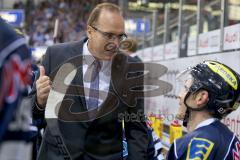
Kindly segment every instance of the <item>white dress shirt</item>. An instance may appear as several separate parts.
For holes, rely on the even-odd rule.
[[[111,62],[113,61],[109,61],[99,60],[101,64],[101,69],[99,75],[99,90],[108,93],[110,84],[111,74]],[[90,87],[90,82],[89,82],[86,80],[84,80],[84,77],[90,64],[91,66],[95,59],[90,52],[87,45],[88,41],[84,43],[83,48],[83,78],[84,92],[86,100],[86,102],[89,98],[89,94],[88,90]],[[107,95],[104,94],[102,99],[99,99],[98,107],[99,106],[100,106],[105,99],[106,99]],[[86,58],[87,57],[89,58]],[[86,104],[87,106],[87,103]]]

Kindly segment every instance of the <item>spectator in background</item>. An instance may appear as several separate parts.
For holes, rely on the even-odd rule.
[[[121,51],[122,51],[128,55],[132,57],[137,61],[141,62],[141,59],[138,57],[136,51],[137,53],[138,46],[137,41],[135,39],[131,38],[128,38],[122,42],[121,43],[120,47]]]
[[[13,5],[13,9],[24,9],[25,7],[22,1],[23,0],[16,0]]]

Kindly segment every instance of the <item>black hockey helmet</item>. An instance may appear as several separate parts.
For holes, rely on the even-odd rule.
[[[205,61],[200,63],[195,66],[184,71],[180,76],[188,74],[186,75],[191,76],[192,80],[192,85],[191,85],[185,98],[185,104],[189,110],[201,110],[206,109],[210,110],[214,117],[221,119],[239,107],[240,91],[240,76],[233,70],[229,67],[219,62],[215,61]],[[208,91],[209,96],[209,100],[207,104],[201,108],[196,109],[192,108],[186,104],[186,100],[189,95],[200,90],[204,90]]]

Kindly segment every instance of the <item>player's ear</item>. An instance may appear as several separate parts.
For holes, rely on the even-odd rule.
[[[198,106],[202,106],[206,104],[209,100],[209,95],[207,91],[206,90],[202,90],[200,91],[196,94],[195,101],[197,105]]]

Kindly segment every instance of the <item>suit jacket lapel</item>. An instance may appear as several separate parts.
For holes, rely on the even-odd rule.
[[[78,86],[76,87],[75,88],[79,96],[78,97],[79,99],[82,103],[82,107],[83,111],[86,111],[87,109],[85,97],[84,93],[83,76],[82,77],[83,73],[82,61],[81,62],[77,62],[78,66],[77,71],[77,73],[72,83]],[[74,54],[72,55],[81,56],[83,55],[82,51],[83,53],[83,45],[86,41],[88,39],[85,39],[81,41],[71,48],[71,52]],[[82,60],[81,58],[79,59]]]

